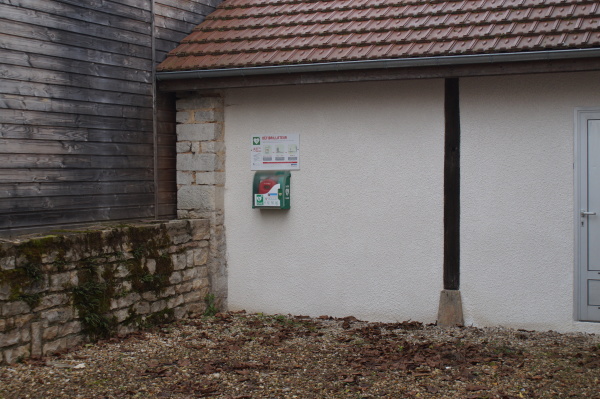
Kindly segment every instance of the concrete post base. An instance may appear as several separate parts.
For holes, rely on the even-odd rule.
[[[437,325],[443,327],[452,327],[458,325],[464,325],[464,321],[462,307],[461,295],[459,290],[441,290],[440,299],[438,312]]]

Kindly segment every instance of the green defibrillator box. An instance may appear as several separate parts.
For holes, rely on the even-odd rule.
[[[260,171],[255,173],[253,182],[252,203],[252,208],[267,209],[290,209],[290,183],[291,173],[288,171]]]

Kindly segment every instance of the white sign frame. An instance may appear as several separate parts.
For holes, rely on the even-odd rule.
[[[251,170],[255,171],[262,170],[300,170],[300,153],[299,134],[257,134],[251,136],[250,156],[251,166]]]

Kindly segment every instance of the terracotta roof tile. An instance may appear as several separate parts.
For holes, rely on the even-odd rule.
[[[215,11],[173,50],[159,67],[160,71],[224,68],[379,59],[513,52],[600,47],[600,1],[582,0],[546,0],[542,2],[531,0],[295,0],[225,0]]]

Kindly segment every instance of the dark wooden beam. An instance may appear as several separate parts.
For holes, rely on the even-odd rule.
[[[298,73],[212,78],[171,80],[159,81],[158,85],[159,91],[185,91],[247,87],[292,85],[370,81],[468,77],[521,74],[570,72],[596,71],[600,70],[600,58],[590,58],[588,59],[580,59],[481,64],[382,69],[303,73]]]
[[[445,148],[444,171],[444,252],[443,277],[445,290],[458,290],[460,283],[460,264],[459,260],[460,254],[460,121],[459,98],[459,78],[447,78],[445,82]]]

